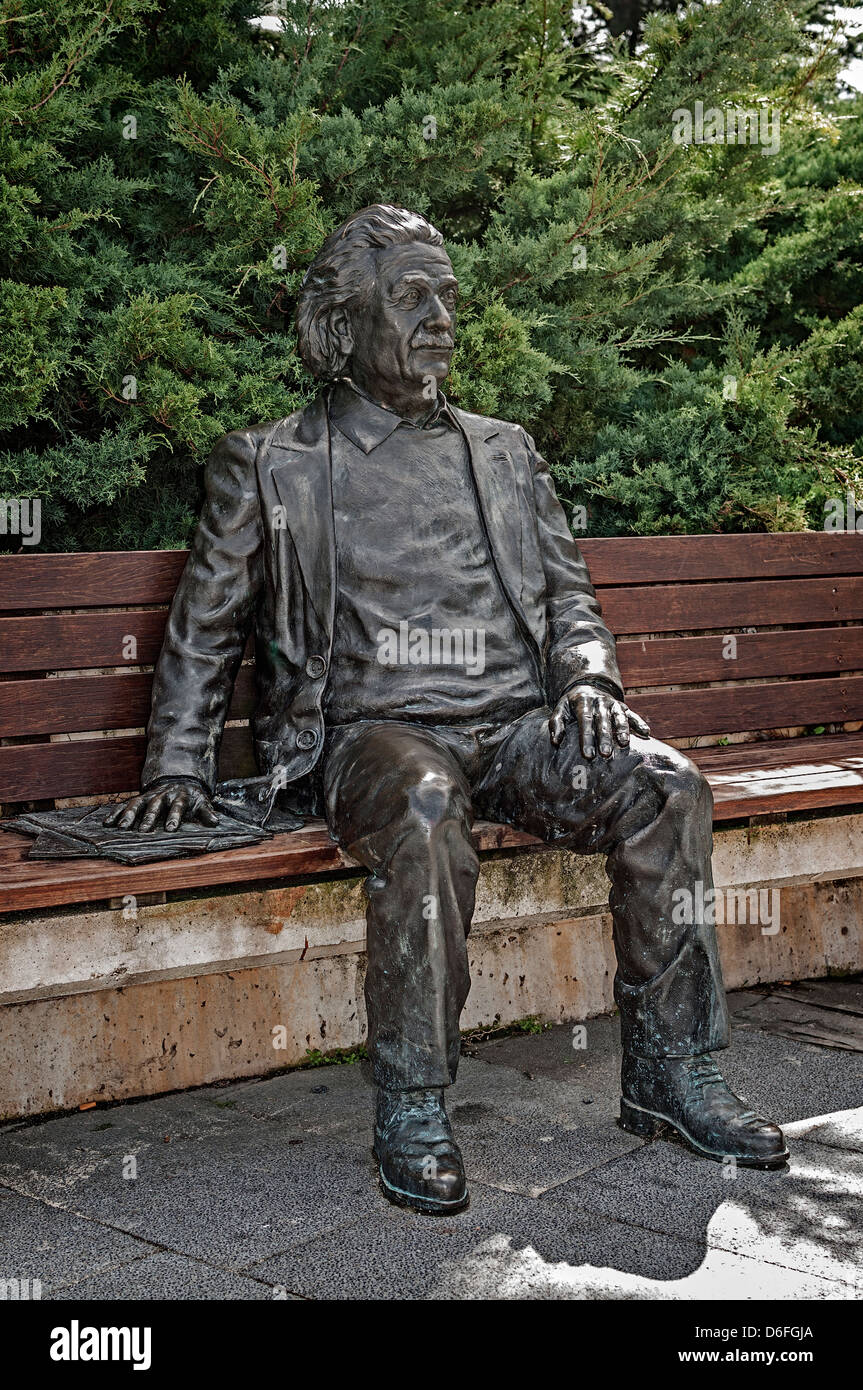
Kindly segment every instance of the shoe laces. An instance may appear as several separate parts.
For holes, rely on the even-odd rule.
[[[442,1112],[445,1113],[442,1101],[438,1093],[433,1090],[418,1090],[402,1093],[399,1102],[392,1104],[384,1124],[388,1130],[393,1123],[401,1121],[409,1115],[421,1119],[431,1119],[440,1117]]]
[[[710,1056],[703,1056],[694,1060],[690,1073],[692,1084],[695,1090],[703,1091],[705,1087],[712,1085],[721,1085],[739,1105],[742,1098],[733,1095],[715,1061]],[[746,1123],[760,1118],[754,1110],[742,1108],[737,1116],[738,1121]]]
[[[695,1059],[690,1070],[691,1083],[695,1089],[702,1090],[709,1085],[717,1085],[726,1086],[724,1078],[715,1061],[710,1056],[704,1056]]]
[[[416,1099],[411,1098],[410,1107],[411,1111],[419,1116],[431,1116],[440,1114],[443,1108],[440,1096],[434,1090],[415,1092]]]

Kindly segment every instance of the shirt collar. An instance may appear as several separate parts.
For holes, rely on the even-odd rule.
[[[375,402],[348,377],[341,377],[337,383],[332,395],[330,407],[331,418],[341,432],[367,454],[391,436],[400,425],[417,430],[444,423],[456,426],[455,418],[444,394],[438,391],[433,410],[420,427],[404,419],[396,412]]]

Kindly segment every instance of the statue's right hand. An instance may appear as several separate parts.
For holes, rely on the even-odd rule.
[[[104,818],[104,824],[122,829],[132,829],[140,817],[139,831],[151,831],[164,815],[166,830],[175,832],[184,821],[197,819],[210,826],[218,825],[218,818],[208,792],[196,779],[179,777],[152,785],[133,798],[114,807]]]

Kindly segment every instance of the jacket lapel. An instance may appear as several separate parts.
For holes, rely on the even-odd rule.
[[[279,425],[269,441],[272,460],[272,481],[284,511],[285,523],[282,536],[290,539],[302,577],[306,603],[313,608],[321,629],[329,636],[333,631],[336,568],[330,447],[326,392],[322,393],[305,411]],[[291,557],[282,554],[278,562],[283,578]]]
[[[523,556],[522,551],[522,522],[519,490],[515,464],[511,452],[503,445],[501,432],[492,421],[455,409],[455,413],[467,440],[473,474],[482,514],[488,534],[492,557],[508,596],[517,614],[526,622],[522,601]]]

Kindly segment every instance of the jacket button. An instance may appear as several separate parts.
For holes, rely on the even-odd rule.
[[[318,655],[313,655],[306,662],[305,669],[307,676],[312,679],[318,679],[323,676],[327,668],[327,663],[325,659]]]
[[[313,748],[316,744],[318,740],[318,736],[315,730],[311,729],[305,729],[300,731],[297,735],[296,743],[299,748],[306,750]]]

